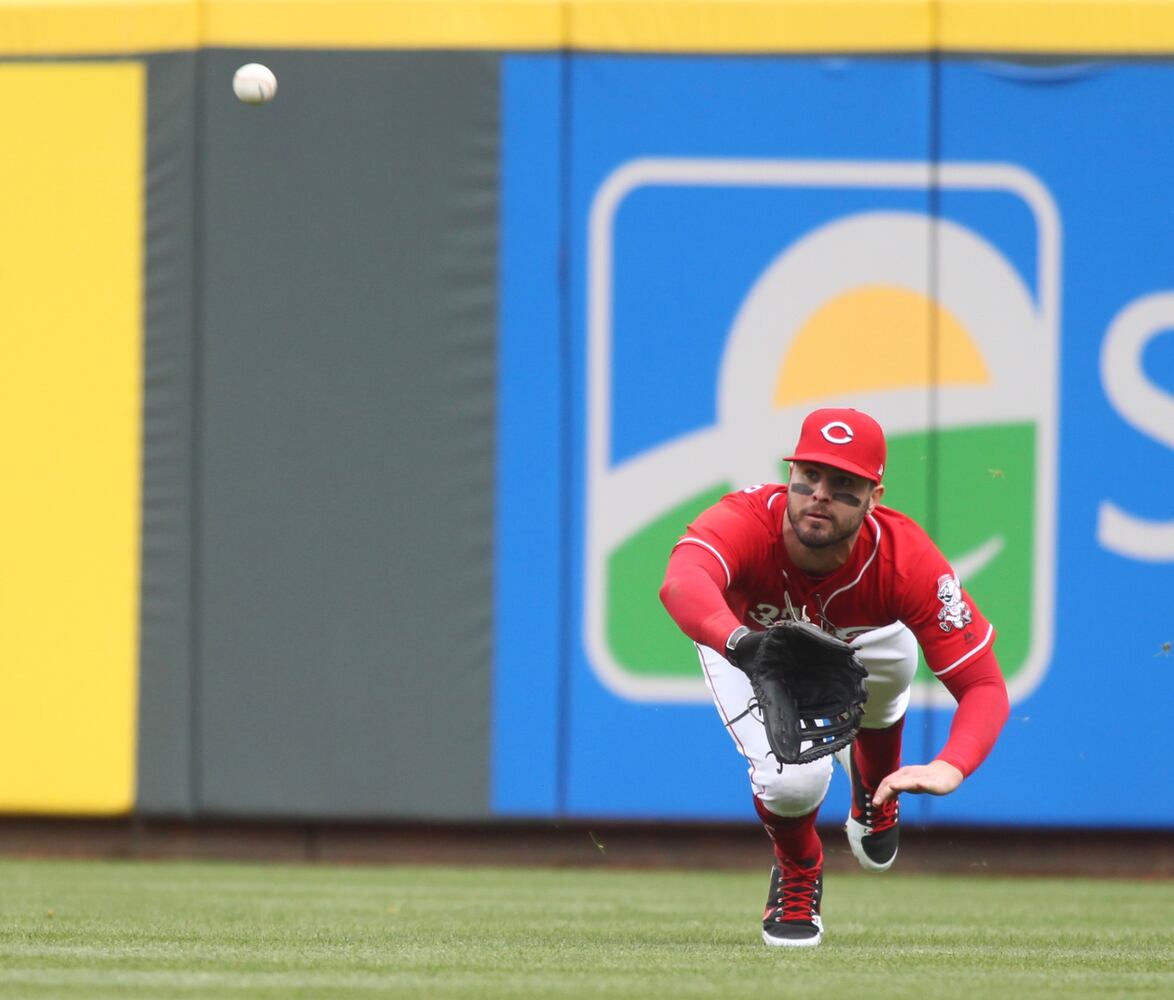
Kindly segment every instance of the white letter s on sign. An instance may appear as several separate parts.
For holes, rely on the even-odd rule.
[[[1174,330],[1174,292],[1162,292],[1143,297],[1129,304],[1111,323],[1102,346],[1100,364],[1102,381],[1109,401],[1125,420],[1154,440],[1161,441],[1174,451],[1174,398],[1146,378],[1142,365],[1142,353],[1151,339],[1168,330]],[[1152,562],[1174,561],[1174,521],[1154,521],[1138,517],[1120,509],[1112,501],[1104,500],[1098,510],[1097,538],[1102,547],[1134,559]]]

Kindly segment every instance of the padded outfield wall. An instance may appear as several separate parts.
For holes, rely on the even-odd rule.
[[[907,802],[919,822],[1169,826],[1174,810],[1156,791],[1174,777],[1162,726],[1140,736],[1132,767],[1100,749],[1123,704],[1168,704],[1174,673],[1174,237],[1168,111],[1174,100],[1174,3],[504,2],[224,3],[0,3],[3,229],[0,245],[0,553],[0,810],[25,813],[352,818],[570,817],[752,820],[741,763],[706,697],[691,650],[655,600],[667,549],[692,514],[727,489],[775,477],[804,411],[833,400],[874,410],[891,432],[889,500],[925,521],[992,620],[1013,699],[1012,720],[989,762],[952,798]],[[907,731],[907,757],[927,758],[945,739],[950,713],[932,679],[920,679]],[[272,105],[246,108],[231,97],[231,70],[246,60],[270,64],[280,83]]]

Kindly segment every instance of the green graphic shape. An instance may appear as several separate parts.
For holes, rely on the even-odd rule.
[[[967,590],[998,633],[997,652],[1002,670],[1008,681],[1024,668],[1030,646],[1034,589],[1035,429],[1027,422],[890,435],[885,504],[905,513],[923,525],[949,560],[956,562],[997,538],[998,554],[964,582]],[[690,520],[734,487],[722,483],[692,497],[645,525],[614,550],[607,562],[606,636],[615,661],[631,676],[644,679],[695,679],[700,676],[692,646],[663,609],[658,594],[670,551]],[[937,685],[922,662],[916,682]],[[787,464],[780,461],[780,481],[786,482]]]
[[[897,435],[890,438],[888,467],[894,473],[886,486],[885,503],[911,516],[924,527],[950,561],[956,562],[994,537],[1002,540],[998,555],[965,582],[966,589],[998,634],[996,650],[1003,673],[1009,679],[1024,667],[1030,644],[1033,579],[1032,571],[1035,456],[1034,426],[1026,422]],[[936,684],[922,658],[915,683]]]
[[[997,534],[1003,542],[1000,552],[987,566],[966,581],[965,587],[997,632],[996,651],[1002,671],[1008,682],[1024,668],[1031,645],[1035,591],[1034,554],[1036,440],[1034,424],[1023,423],[950,430],[939,434],[936,501],[930,532],[948,558],[955,560]]]
[[[695,679],[700,677],[696,654],[693,647],[664,609],[658,597],[670,551],[693,518],[734,488],[728,484],[721,484],[690,498],[652,521],[616,549],[608,559],[607,638],[615,660],[632,676]]]

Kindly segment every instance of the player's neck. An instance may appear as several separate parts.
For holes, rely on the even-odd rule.
[[[787,554],[793,564],[807,576],[816,578],[830,576],[846,564],[849,560],[860,532],[859,528],[849,537],[831,546],[817,548],[808,546],[799,540],[788,519],[783,518],[783,539]]]

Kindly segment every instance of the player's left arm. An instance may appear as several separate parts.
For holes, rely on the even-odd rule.
[[[903,792],[945,795],[956,790],[990,753],[1009,715],[1010,708],[1006,685],[993,651],[989,648],[958,674],[949,673],[939,678],[958,702],[946,746],[929,764],[903,766],[882,780],[874,797],[874,804],[879,805]]]
[[[958,702],[946,745],[928,764],[904,766],[882,780],[873,801],[878,805],[904,792],[944,795],[954,791],[981,763],[992,749],[1009,715],[1009,702],[1005,683],[994,652],[995,632],[936,546],[925,537],[916,558],[910,560],[902,591],[904,600],[897,616],[913,630],[930,670]]]

